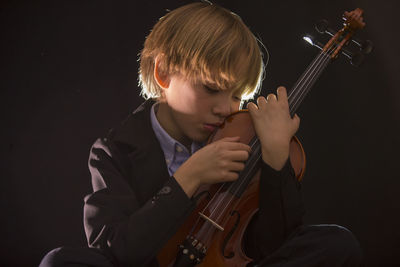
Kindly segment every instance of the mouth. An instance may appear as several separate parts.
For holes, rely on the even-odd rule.
[[[219,122],[215,123],[207,123],[203,124],[203,128],[208,131],[211,132],[213,132],[223,124]]]

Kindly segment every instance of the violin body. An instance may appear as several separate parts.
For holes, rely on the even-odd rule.
[[[251,140],[256,134],[250,115],[247,110],[241,110],[235,113],[234,113],[227,117],[224,123],[210,138],[209,143],[213,142],[226,137],[239,136],[242,143],[249,144]],[[298,138],[294,136],[290,144],[290,159],[291,163],[296,175],[297,179],[300,181],[304,175],[306,159],[304,150]]]
[[[244,266],[253,260],[245,254],[242,241],[247,227],[251,220],[258,210],[259,192],[259,185],[260,170],[258,170],[248,185],[247,188],[239,198],[234,197],[232,201],[227,209],[222,209],[217,212],[223,220],[218,225],[223,225],[223,229],[216,230],[212,237],[208,242],[210,245],[207,249],[206,255],[203,259],[197,266],[208,266],[212,267],[225,266]],[[210,217],[212,206],[208,207],[209,200],[213,198],[218,198],[218,194],[226,193],[226,190],[220,190],[221,184],[200,187],[196,194],[199,198],[197,207],[175,234],[158,254],[158,260],[161,266],[173,266],[180,249],[178,244],[183,244],[189,235],[201,236],[208,235],[201,229],[202,225],[197,222],[205,220],[198,215],[202,213]],[[209,139],[209,143],[213,142],[225,137],[236,136],[240,136],[240,142],[248,144],[255,135],[255,132],[250,115],[245,109],[229,116],[224,123]],[[294,137],[291,142],[290,147],[290,160],[295,172],[297,179],[301,180],[305,170],[305,153],[298,139]]]

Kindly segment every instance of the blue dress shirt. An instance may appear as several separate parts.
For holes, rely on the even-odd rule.
[[[191,152],[183,145],[179,142],[172,138],[162,127],[159,123],[156,116],[156,112],[158,108],[158,103],[154,103],[152,107],[150,112],[151,122],[152,127],[164,153],[164,155],[169,174],[172,176],[175,172],[191,155],[204,146],[204,143],[193,142],[191,145]]]

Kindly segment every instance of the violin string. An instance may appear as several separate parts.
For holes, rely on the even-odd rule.
[[[310,85],[316,80],[316,76],[318,76],[320,72],[320,69],[316,70],[318,71],[313,72],[313,75],[309,77],[305,80],[301,86],[299,91],[295,99],[291,103],[289,107],[290,109],[291,115],[294,115],[295,111],[296,111],[300,104],[304,99],[306,95],[309,91],[311,89]],[[321,62],[322,67],[321,68],[326,65],[324,61]]]
[[[297,97],[298,93],[298,90],[296,90],[296,86],[289,94],[288,98],[290,99],[294,91],[295,94],[294,97]],[[312,69],[310,68],[309,67],[304,75],[303,73],[303,75],[298,83],[299,84],[304,80],[304,76]],[[321,52],[317,57],[312,63],[312,66],[316,64],[316,62],[320,59],[321,55]],[[214,195],[215,197],[220,192],[225,185],[225,182],[218,190]],[[204,209],[205,211],[213,201],[214,200],[214,196],[210,201],[206,206]],[[216,208],[211,212],[210,216],[214,215],[213,214],[216,210]]]
[[[228,194],[226,193],[230,190],[226,190],[223,194],[226,194],[222,197],[225,198],[229,197],[231,198],[222,210],[214,221],[218,222],[224,214],[226,210],[226,208],[228,208],[230,204],[233,200],[234,196],[237,192],[234,194]],[[208,226],[209,227],[205,226],[207,228],[204,240],[208,240],[215,230],[215,227],[210,223],[209,222]],[[220,205],[215,205],[215,206],[209,217],[212,218],[214,214],[220,207]],[[257,163],[260,158],[260,155],[259,154],[256,160],[248,161],[254,165],[250,167],[253,168]],[[259,139],[255,138],[250,142],[254,143],[249,146],[253,148],[257,143],[258,140]],[[220,190],[223,186],[227,185],[227,183],[223,183],[223,185],[221,185]],[[209,205],[215,197],[217,195],[215,194],[211,201],[210,200]],[[219,201],[219,203],[223,203],[226,201]],[[242,184],[242,182],[239,186],[239,189]],[[246,176],[248,176],[247,173]]]
[[[226,203],[226,204],[222,209],[222,213],[220,210],[220,205],[215,205],[213,210],[211,212],[209,217],[213,217],[214,213],[218,210],[220,211],[215,221],[219,221],[220,219],[224,214],[227,208],[229,207],[233,200],[236,194],[240,189],[242,185],[248,178],[249,173],[246,173],[244,177],[241,178],[241,181],[239,185],[234,193],[229,195],[225,195],[223,198],[230,198],[227,202],[223,199],[225,201],[219,201],[219,203]],[[304,78],[310,71],[314,73],[315,69],[315,68],[319,68],[320,62],[324,59],[321,52],[317,57],[317,59],[313,61],[311,65],[312,65],[306,72],[300,80],[301,81],[297,83],[300,85],[292,90],[293,92],[296,88],[296,92],[294,96],[294,97],[298,99],[299,94],[302,95],[300,91],[305,87],[301,87],[300,84],[306,79]],[[255,165],[251,167],[253,168],[260,158],[260,156],[258,156],[254,163],[252,162],[249,164]],[[254,150],[254,147],[257,146],[257,142],[255,140],[251,146],[252,150]],[[215,194],[212,200],[208,203],[207,207],[213,201],[216,194]],[[220,187],[220,189],[225,186],[225,182],[224,185]],[[322,56],[322,60],[321,59]]]
[[[224,198],[231,198],[227,201],[222,201],[219,203],[226,203],[226,204],[219,213],[219,214],[215,220],[218,222],[219,221],[221,221],[221,217],[224,216],[227,209],[228,208],[229,208],[237,193],[240,189],[244,181],[248,179],[248,177],[249,173],[246,173],[244,178],[242,178],[240,185],[239,185],[234,193],[225,195]],[[251,164],[250,169],[254,169],[255,165],[259,162],[261,155],[261,153],[259,153],[250,159],[248,164]],[[257,146],[258,140],[257,138],[254,143],[251,147]],[[208,234],[212,234],[212,230],[211,232],[210,230]],[[221,206],[219,205],[218,205],[216,206]]]
[[[288,98],[290,99],[294,98],[294,102],[292,102],[292,107],[296,107],[302,101],[300,101],[307,91],[307,88],[314,80],[326,65],[330,58],[328,55],[335,49],[330,49],[325,53],[323,50],[312,63],[311,65],[299,80],[293,89],[289,94]],[[226,192],[229,192],[229,189],[225,191],[223,198],[219,203],[226,203],[219,215],[215,221],[218,222],[232,202],[235,196],[239,191],[244,182],[247,181],[249,173],[246,173],[244,177],[242,177],[239,185],[235,190],[233,194],[226,194]],[[219,193],[228,183],[223,183],[203,210],[206,210],[216,197]],[[261,157],[261,153],[254,158],[246,165],[252,165],[249,169],[253,169],[260,159]],[[208,229],[202,229],[206,231],[206,239],[215,231],[215,227],[213,227],[211,223],[208,223]],[[256,137],[250,146],[252,150],[259,145],[259,141]],[[217,204],[210,213],[209,217],[212,218],[215,212],[220,209],[220,205]],[[224,199],[228,197],[230,197],[227,203]],[[307,76],[310,71],[313,75]],[[234,185],[230,182],[230,186]]]
[[[211,199],[208,203],[203,210],[203,211],[207,209],[208,209],[209,205],[213,202],[214,199],[219,193],[226,184],[226,182],[222,183],[221,185]],[[211,215],[213,213],[210,213],[210,217]]]
[[[297,81],[293,88],[289,93],[288,95],[288,99],[290,100],[293,98],[291,97],[296,98],[296,95],[299,93],[297,89],[299,85],[304,79],[312,69],[314,66],[320,59],[324,55],[324,51],[321,51],[318,55],[312,62],[311,64],[307,69],[305,73],[304,72],[298,81]],[[295,94],[294,95],[294,96],[291,95]]]
[[[322,51],[321,52],[308,68],[307,70],[302,76],[296,83],[288,97],[290,102],[289,105],[293,107],[297,105],[307,88],[304,87],[304,83],[308,81],[308,80],[314,76],[311,75],[315,73],[315,69],[319,69],[321,64],[324,65],[324,58],[326,58],[326,52]],[[291,108],[291,112],[295,112],[295,109]]]
[[[214,200],[218,194],[225,186],[228,186],[232,183],[228,182],[229,183],[225,182],[224,181],[218,189],[217,192],[213,195],[212,199],[211,199],[203,210],[204,212]],[[257,138],[253,138],[255,139],[252,139],[250,144],[249,145],[253,150],[254,145],[257,141]],[[215,208],[210,212],[210,215],[211,217],[218,208],[218,205],[217,207],[213,207]]]
[[[203,211],[207,209],[209,206],[214,200],[218,194],[222,189],[222,188],[232,184],[231,182],[225,182],[221,184],[221,185],[217,191],[209,202],[203,210]],[[257,138],[253,138],[251,141],[251,143],[249,144],[252,149],[253,149],[254,146],[258,139]],[[216,205],[211,211],[209,216],[212,217],[219,207]]]
[[[201,241],[205,246],[207,242],[216,229],[214,225],[210,222],[206,220],[203,219],[205,223],[203,225],[200,229],[196,234],[200,236],[201,236]],[[203,208],[202,213],[205,214],[205,212],[209,206],[213,203],[216,197],[220,195],[219,193],[226,184],[224,181],[213,196],[211,200],[208,202],[205,208]],[[218,207],[218,205],[216,205],[213,210],[212,210],[208,216],[210,218],[212,218],[213,214],[216,210]],[[200,221],[200,217],[199,216],[198,219],[196,223],[197,225]],[[197,237],[197,239],[200,239],[200,237]],[[205,233],[205,234],[202,233],[206,232]]]
[[[310,90],[313,83],[314,83],[321,73],[324,67],[326,67],[328,62],[329,62],[330,57],[326,55],[325,60],[321,61],[321,66],[314,72],[312,76],[311,76],[306,80],[305,80],[303,85],[302,86],[301,90],[299,90],[299,94],[290,106],[291,113],[295,114],[294,113],[297,109],[300,104]]]
[[[301,86],[299,90],[294,87],[292,91],[296,91],[296,95],[293,102],[290,104],[291,112],[293,112],[294,113],[307,93],[308,93],[311,86],[316,80],[319,76],[319,75],[327,64],[328,62],[329,64],[330,57],[334,51],[336,47],[330,47],[327,52],[323,52],[320,54],[324,56],[322,60],[318,62],[318,66],[315,67],[315,69],[313,65],[312,75],[309,75],[306,80],[302,79],[302,83],[304,81],[303,85]],[[300,83],[298,83],[298,88],[300,85]]]
[[[225,207],[222,210],[219,214],[217,221],[219,220],[221,216],[223,216],[226,210],[226,208],[228,208],[232,202],[235,196],[239,191],[244,182],[248,179],[249,172],[248,174],[247,172],[243,178],[242,177],[240,183],[238,187],[235,189],[234,193],[230,195],[230,200],[227,202],[222,202],[221,200],[221,203],[226,203]],[[313,63],[314,66],[306,72],[312,72],[313,75],[316,71],[314,70],[317,69],[317,72],[321,71],[326,61],[326,57],[324,57],[321,52],[320,54],[317,58]],[[262,154],[258,155],[256,160],[255,160],[250,164],[254,165],[250,168],[254,168],[261,156],[261,155]],[[253,151],[255,145],[256,146],[259,145],[258,139],[257,138],[251,146]],[[301,92],[304,87],[304,86],[299,88]],[[304,77],[300,80],[304,82]],[[300,98],[303,94],[305,93],[300,93]],[[214,211],[217,209],[215,207]],[[322,68],[321,65],[321,61],[322,63]],[[294,97],[298,97],[298,95]],[[299,103],[298,101],[295,103]],[[306,82],[309,84],[307,81]]]
[[[299,84],[306,78],[304,78],[311,70],[311,72],[315,72],[315,68],[318,68],[320,64],[320,62],[322,62],[324,61],[324,57],[321,53],[317,56],[316,60],[314,60],[312,64],[312,68],[309,68],[306,73],[300,80]],[[298,91],[301,91],[301,87],[300,86],[300,90],[293,90],[290,92],[297,91],[296,95],[294,97],[296,98],[298,95],[299,94]],[[257,140],[255,140],[251,146],[252,146],[252,149],[254,149],[253,145],[257,145]],[[316,65],[318,66],[315,66]]]
[[[239,191],[242,187],[244,182],[249,178],[250,173],[248,171],[244,176],[240,178],[239,186],[231,182],[230,187],[234,186],[233,185],[237,186],[235,190],[230,194],[226,194],[223,198],[231,198],[227,201],[220,201],[220,203],[226,203],[226,205],[221,209],[223,210],[219,209],[219,214],[216,219],[216,221],[219,221],[224,214],[225,214],[226,210],[230,205]],[[259,161],[261,153],[257,153],[259,154],[254,154],[252,155],[257,155],[252,157],[248,160],[247,166],[249,166],[248,169],[252,170]],[[258,138],[255,138],[253,142],[250,146],[253,152],[260,148],[259,147],[259,142]],[[230,190],[229,189],[225,192],[229,192]],[[218,209],[216,208],[213,210],[215,211]],[[215,205],[219,208],[219,205]],[[256,149],[253,148],[256,147]]]
[[[230,183],[224,182],[219,188],[217,191],[217,192],[206,206],[204,209],[204,210],[207,209],[210,204],[215,198],[218,192],[219,193],[222,189],[223,187],[231,185],[233,183]],[[257,138],[254,138],[249,145],[253,150],[254,145],[257,141]],[[214,207],[214,209],[210,212],[210,216],[211,216],[217,211],[218,207]]]

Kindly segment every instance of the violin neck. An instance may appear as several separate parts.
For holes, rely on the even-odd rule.
[[[291,116],[293,116],[300,105],[303,101],[305,97],[309,92],[311,88],[315,82],[320,76],[329,63],[331,58],[329,54],[328,54],[322,50],[311,63],[297,81],[289,92],[288,97],[289,107]]]

